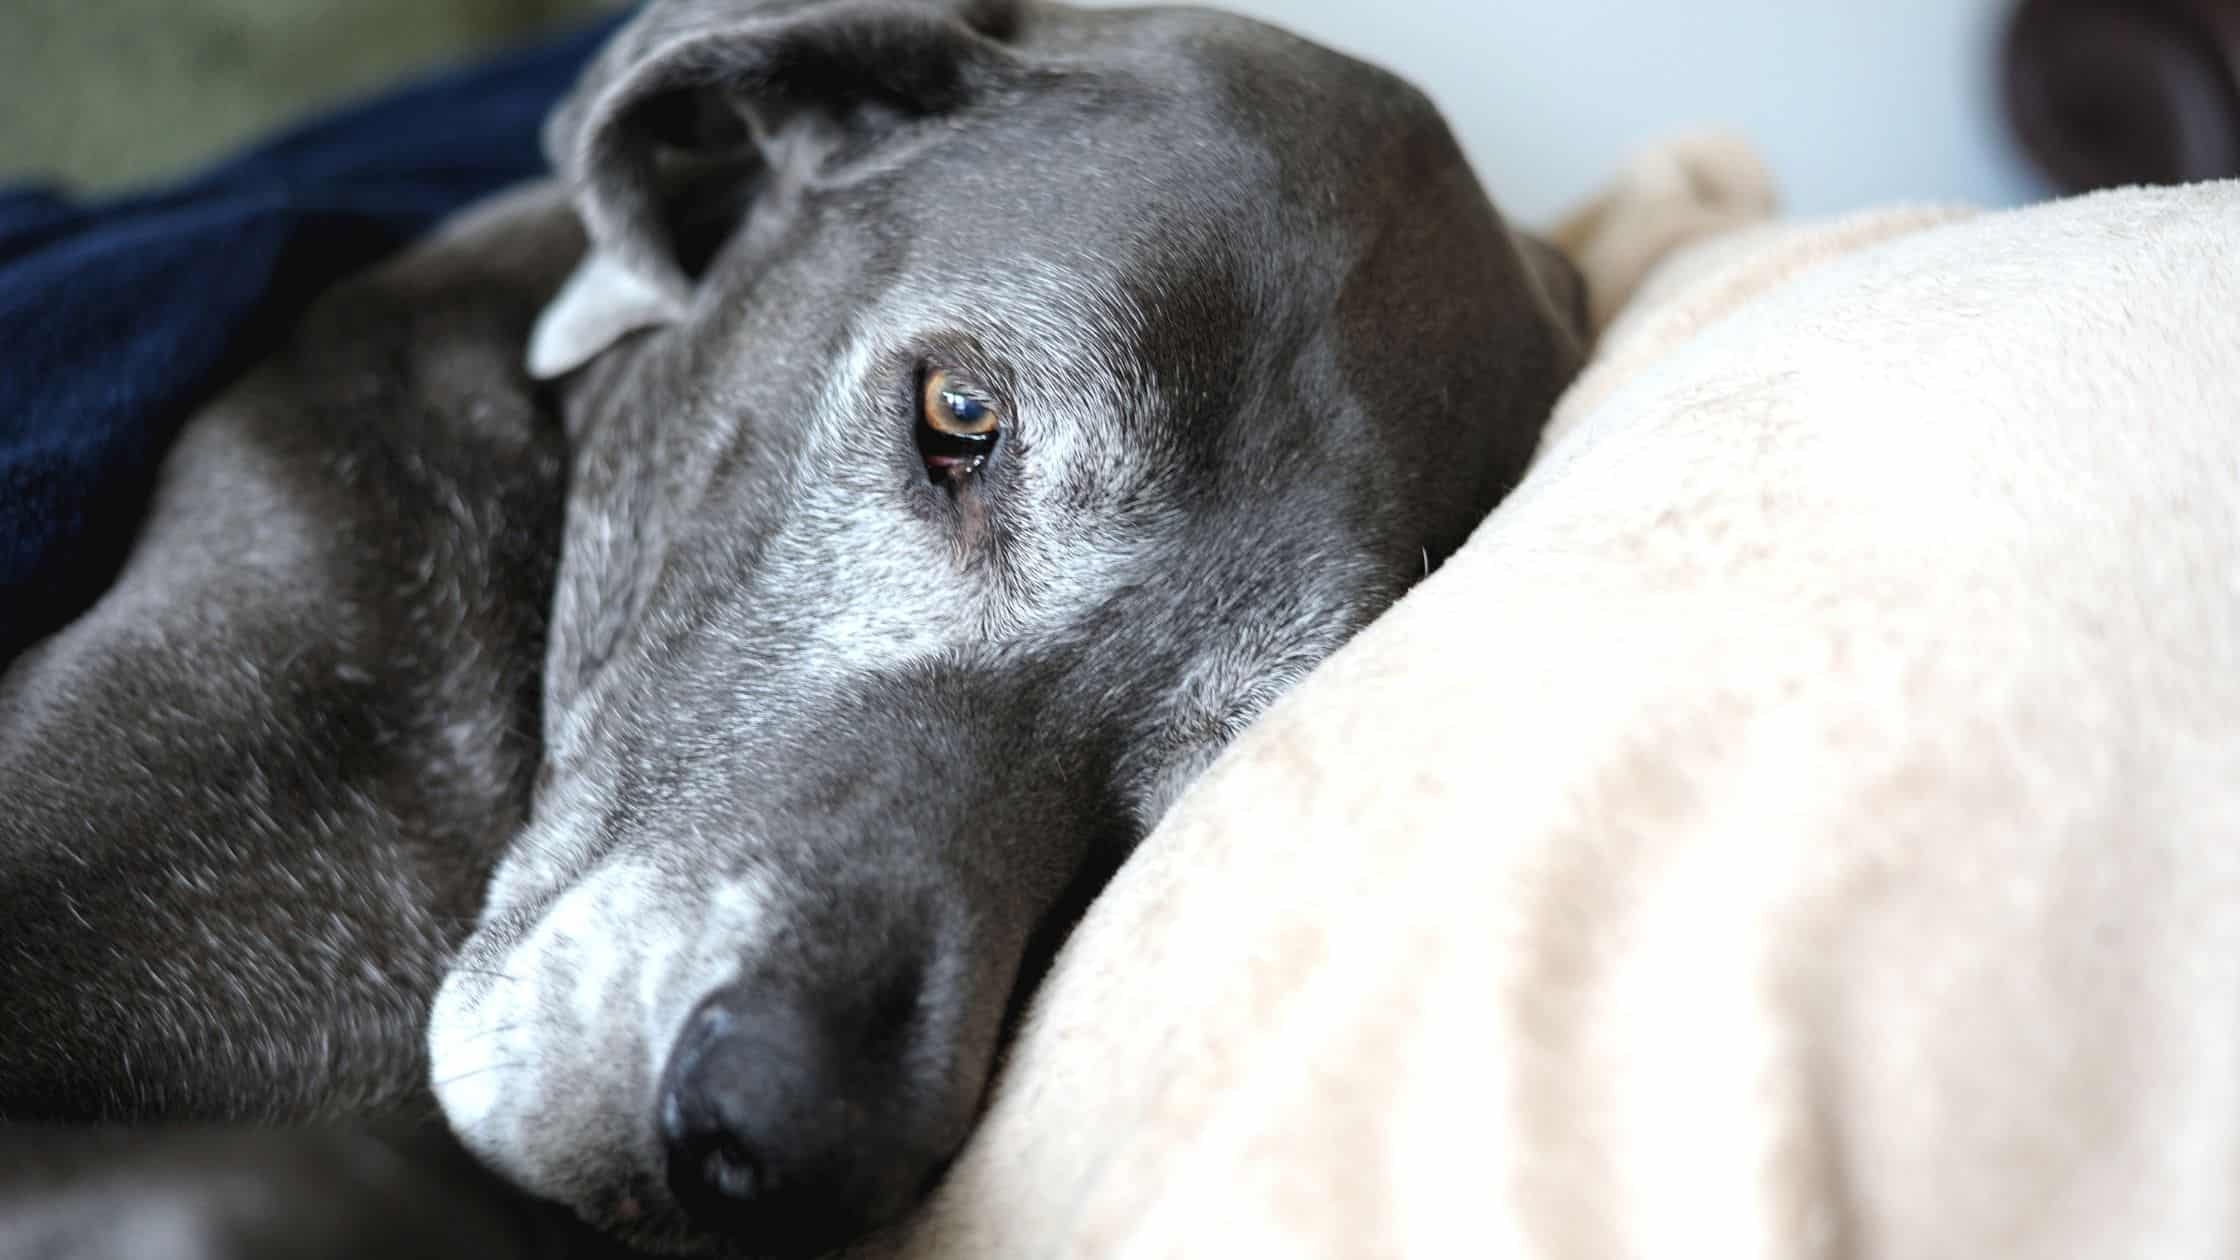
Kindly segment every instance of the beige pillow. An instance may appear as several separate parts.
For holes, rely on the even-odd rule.
[[[1560,412],[1537,468],[1462,553],[1270,712],[1182,802],[1092,909],[1038,999],[984,1123],[927,1211],[869,1253],[917,1256],[2234,1256],[2240,1246],[2240,434],[2240,184],[2117,194],[1996,215],[1908,211],[1706,242],[1651,279]]]

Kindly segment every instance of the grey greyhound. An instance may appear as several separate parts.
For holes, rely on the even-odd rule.
[[[1086,899],[1234,734],[1454,548],[1519,477],[1585,336],[1577,279],[1553,251],[1503,225],[1429,102],[1397,78],[1256,23],[1195,10],[1089,11],[1011,0],[657,0],[609,43],[546,130],[559,180],[503,197],[324,300],[284,347],[193,422],[169,457],[142,539],[107,597],[0,679],[0,1250],[187,1246],[175,1254],[502,1253],[544,1236],[519,1193],[634,1249],[788,1255],[828,1248],[906,1209],[965,1139],[1010,1023]],[[485,1196],[361,1135],[408,1133],[439,1112],[459,1144],[509,1189]],[[282,1131],[78,1131],[152,1121],[263,1122]]]

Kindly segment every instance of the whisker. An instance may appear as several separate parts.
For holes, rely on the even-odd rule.
[[[523,1021],[486,1029],[477,1030],[473,1037],[465,1044],[470,1044],[535,1026],[535,1021]]]
[[[432,1088],[441,1088],[494,1071],[507,1070],[515,1070],[527,1067],[530,1064],[519,1062],[510,1062],[487,1065],[432,1082]]]
[[[503,971],[460,965],[453,965],[446,970],[466,974],[484,976],[516,983],[522,983],[524,978]]]

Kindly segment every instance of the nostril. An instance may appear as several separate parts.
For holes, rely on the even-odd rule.
[[[650,1110],[664,1151],[670,1196],[693,1226],[772,1256],[817,1255],[900,1213],[953,1153],[970,1121],[983,1077],[954,1071],[953,1025],[921,954],[880,944],[872,958],[828,963],[814,986],[785,977],[736,980],[708,995],[684,1021],[672,1045]]]
[[[773,1179],[752,1144],[755,1132],[769,1128],[775,1118],[756,1114],[754,1079],[769,1071],[768,1054],[761,1073],[751,1061],[758,1037],[744,1037],[736,1019],[725,1006],[711,1004],[696,1012],[673,1051],[661,1092],[659,1126],[665,1146],[670,1187],[680,1204],[697,1217],[732,1218],[772,1188]]]
[[[700,1180],[712,1189],[730,1199],[741,1201],[751,1200],[766,1184],[767,1179],[761,1174],[752,1156],[740,1145],[731,1141],[718,1141],[701,1162]]]
[[[770,1254],[805,1254],[836,1243],[869,1223],[865,1214],[881,1210],[880,1142],[874,1139],[873,1115],[887,1110],[858,1092],[893,1083],[894,1067],[867,1062],[856,1021],[837,1021],[805,1002],[732,987],[713,995],[688,1020],[670,1054],[658,1098],[657,1125],[665,1149],[668,1185],[677,1204],[698,1227],[743,1240]]]
[[[752,1150],[734,1133],[689,1131],[668,1137],[671,1190],[688,1210],[703,1216],[729,1216],[753,1203],[775,1186]]]
[[[685,1096],[674,1082],[662,1090],[660,1129],[666,1147],[672,1190],[687,1204],[709,1192],[740,1205],[752,1200],[770,1183],[757,1159],[742,1137],[723,1124],[719,1111],[702,1098],[694,1098],[689,1113],[700,1121],[689,1119]]]

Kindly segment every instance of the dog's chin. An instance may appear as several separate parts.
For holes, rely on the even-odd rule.
[[[636,1204],[623,1204],[615,1211],[592,1215],[578,1209],[577,1218],[610,1240],[638,1254],[729,1260],[771,1260],[768,1251],[694,1227],[673,1204],[649,1211]]]
[[[657,1255],[710,1256],[742,1254],[734,1243],[694,1225],[665,1187],[650,1126],[623,1125],[623,1115],[650,1114],[651,1104],[624,1112],[586,1105],[586,1094],[601,1087],[587,1075],[597,1060],[588,1053],[576,1060],[581,1077],[560,1080],[531,1063],[516,1064],[473,1049],[484,1043],[502,1046],[502,1024],[488,1025],[475,1015],[476,990],[484,987],[469,974],[446,982],[437,999],[432,1029],[435,1093],[456,1136],[478,1159],[528,1195],[563,1208],[589,1228],[638,1252]],[[484,1077],[513,1077],[501,1086]]]
[[[695,1218],[669,1187],[669,1155],[659,1131],[663,1074],[686,1025],[712,994],[732,984],[771,929],[771,888],[751,876],[713,884],[686,882],[651,864],[610,857],[547,901],[519,881],[525,905],[495,898],[436,993],[429,1021],[430,1084],[452,1130],[469,1152],[524,1192],[564,1208],[596,1231],[642,1252],[664,1255],[782,1257],[820,1254],[906,1209],[969,1124],[967,1106],[904,1114],[884,1153],[910,1163],[870,1179],[837,1215],[768,1228]]]
[[[641,1250],[670,1254],[707,1253],[711,1242],[694,1236],[680,1209],[671,1201],[654,1169],[651,1133],[631,1134],[620,1121],[636,1111],[591,1105],[590,1098],[613,1088],[592,1076],[593,1054],[534,1050],[518,1035],[527,1012],[499,999],[494,990],[506,985],[476,972],[460,972],[439,989],[431,1021],[431,1074],[435,1095],[455,1136],[482,1162],[528,1195],[560,1206],[594,1229]],[[573,1071],[556,1072],[553,1065],[573,1060]]]
[[[646,1250],[706,1253],[713,1242],[692,1232],[665,1187],[653,1098],[662,1058],[692,1006],[734,970],[738,953],[759,941],[760,888],[743,885],[703,890],[678,886],[649,865],[609,860],[539,907],[492,904],[437,991],[429,1018],[429,1080],[453,1133],[484,1163],[534,1197],[564,1205],[588,1223]]]

